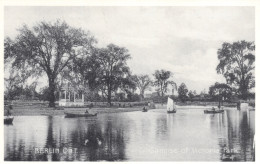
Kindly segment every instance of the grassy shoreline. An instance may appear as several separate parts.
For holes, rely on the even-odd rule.
[[[11,112],[13,116],[35,116],[44,115],[51,116],[60,115],[64,115],[64,112],[83,113],[87,110],[90,112],[88,113],[117,113],[124,112],[141,111],[142,109],[142,107],[123,108],[94,108],[90,109],[86,108],[68,108],[62,109],[56,108],[58,109],[52,108],[38,108],[24,107],[22,108],[14,108]]]

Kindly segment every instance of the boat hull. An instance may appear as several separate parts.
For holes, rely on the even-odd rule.
[[[4,120],[4,124],[12,124],[14,117],[5,117]]]
[[[214,110],[216,111],[210,110],[204,110],[205,115],[206,114],[209,114],[222,113],[225,111],[223,110]]]
[[[176,113],[176,110],[172,111],[167,111],[167,113]]]
[[[93,114],[84,114],[86,113],[82,114],[71,113],[63,112],[65,113],[65,117],[69,118],[80,117],[93,117],[97,116],[97,113]]]

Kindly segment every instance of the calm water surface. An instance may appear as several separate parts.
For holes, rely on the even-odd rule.
[[[151,110],[145,113],[139,111],[135,112],[104,114],[100,114],[95,118],[64,118],[64,116],[56,116],[52,117],[46,116],[16,116],[12,125],[4,125],[5,155],[5,161],[104,161],[188,161],[220,161],[224,150],[230,150],[234,152],[236,160],[241,161],[252,161],[253,157],[253,139],[255,131],[255,116],[254,111],[247,111],[227,110],[222,114],[203,114],[203,109],[179,109],[176,114],[166,114],[166,110],[160,109],[155,110]]]

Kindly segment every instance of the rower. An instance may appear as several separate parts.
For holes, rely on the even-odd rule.
[[[92,102],[89,106],[89,111],[93,106]],[[86,108],[85,114],[89,114],[88,110]]]

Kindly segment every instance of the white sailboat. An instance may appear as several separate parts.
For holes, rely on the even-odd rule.
[[[176,107],[173,100],[172,99],[168,97],[167,106],[167,113],[176,113]]]

